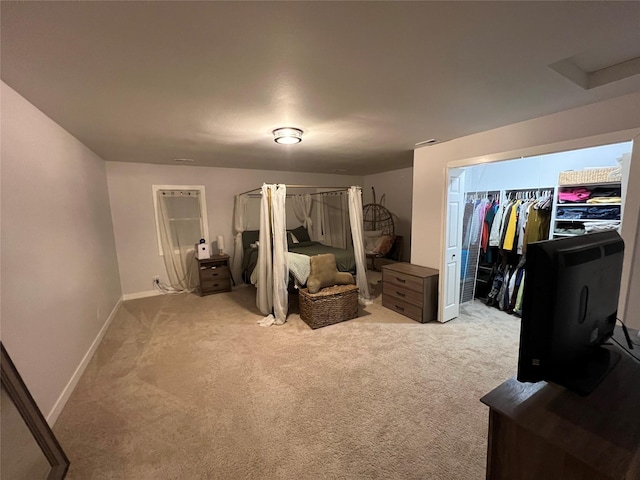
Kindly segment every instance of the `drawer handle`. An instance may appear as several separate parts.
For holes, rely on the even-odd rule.
[[[406,297],[406,294],[402,293],[403,292],[396,291],[396,294],[401,297]]]
[[[407,280],[403,279],[396,277],[396,280],[401,283],[406,283],[406,281]]]
[[[406,308],[396,305],[394,306],[399,310],[404,311],[405,309]]]

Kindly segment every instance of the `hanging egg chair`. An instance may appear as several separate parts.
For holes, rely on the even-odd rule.
[[[384,205],[385,194],[383,194],[380,200],[380,203],[376,203],[376,197],[375,190],[372,186],[373,196],[373,203],[368,204],[363,206],[363,227],[364,231],[381,231],[381,235],[395,235],[395,227],[393,218],[389,210]]]

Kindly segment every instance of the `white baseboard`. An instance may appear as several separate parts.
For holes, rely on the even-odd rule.
[[[122,300],[125,301],[130,300],[150,297],[154,296],[163,295],[164,293],[154,290],[150,291],[148,291],[129,294],[124,294]]]
[[[110,324],[122,303],[123,299],[122,296],[117,302],[82,360],[75,371],[51,410],[45,418],[50,426],[54,425],[81,377],[98,347],[106,332]]]

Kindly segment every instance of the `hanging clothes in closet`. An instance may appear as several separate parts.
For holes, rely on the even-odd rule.
[[[460,302],[463,303],[474,298],[479,257],[487,252],[489,232],[487,224],[487,218],[490,211],[495,211],[494,207],[496,203],[499,192],[488,192],[468,192],[466,199],[463,217],[463,232],[462,255]],[[489,219],[493,218],[494,214],[490,214]]]
[[[494,274],[490,292],[487,296],[487,304],[497,307],[507,312],[519,314],[521,310],[522,296],[526,274],[526,250],[527,244],[536,241],[548,239],[550,231],[553,189],[543,189],[507,191],[507,197],[508,201],[497,210],[489,237],[489,246],[497,251],[498,260],[494,267]]]

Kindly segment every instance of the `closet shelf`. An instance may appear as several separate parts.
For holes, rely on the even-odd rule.
[[[583,183],[567,185],[559,185],[558,188],[560,191],[569,190],[582,187],[587,188],[591,188],[601,186],[612,186],[616,187],[621,185],[621,181],[616,181],[609,182],[587,183]]]
[[[583,234],[585,233],[565,233],[563,228],[557,228],[563,225],[575,229],[585,225],[603,225],[610,224],[615,228],[619,228],[621,221],[621,215],[623,207],[623,201],[611,202],[610,199],[596,193],[598,188],[602,187],[607,190],[617,193],[617,197],[622,197],[622,181],[585,183],[568,185],[560,185],[557,187],[553,210],[551,233],[552,237],[568,237]],[[604,203],[588,203],[586,198],[578,202],[561,202],[559,197],[562,192],[569,192],[576,189],[587,190],[593,194],[595,198],[600,198]],[[571,217],[571,213],[576,213],[581,210],[581,214],[586,216],[582,218],[562,218],[557,215],[561,211]],[[604,213],[605,211],[610,212],[614,218],[603,218],[597,213]],[[558,233],[556,229],[560,230]]]
[[[599,223],[620,222],[620,219],[591,219],[587,218],[579,219],[560,219],[556,218],[555,222],[558,223],[572,223],[577,222],[582,223],[584,222]]]
[[[621,202],[615,203],[572,203],[568,202],[564,203],[559,202],[556,206],[564,208],[571,207],[604,207],[617,206],[621,206]]]

